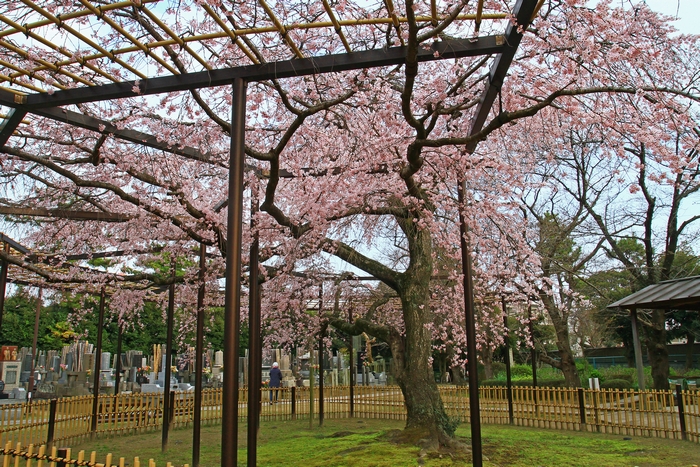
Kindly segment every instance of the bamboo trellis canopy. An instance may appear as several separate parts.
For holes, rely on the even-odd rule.
[[[361,14],[348,5],[327,0],[307,2],[308,11],[297,11],[282,2],[268,3],[264,0],[242,4],[196,1],[185,5],[164,0],[132,0],[113,3],[85,0],[67,2],[20,0],[0,8],[0,147],[39,117],[46,117],[194,159],[207,160],[209,156],[187,146],[172,146],[137,130],[115,128],[114,123],[88,115],[83,107],[74,112],[70,105],[139,95],[139,81],[144,94],[192,89],[229,83],[232,75],[243,73],[247,79],[257,80],[314,73],[319,63],[308,59],[326,59],[324,71],[399,64],[405,52],[394,46],[404,45],[408,18],[399,13],[392,0],[384,0],[364,6]],[[421,50],[422,60],[453,56],[472,56],[502,53],[510,39],[503,34],[514,11],[489,9],[484,0],[474,0],[459,8],[429,0],[415,5],[415,21],[419,27],[442,29],[440,40],[431,46],[436,50]],[[4,215],[118,222],[128,221],[128,216],[110,212],[72,211],[22,206],[4,199],[0,211]],[[45,262],[20,260],[11,253],[3,253],[15,272],[12,277],[23,282],[50,281],[66,271]],[[325,45],[321,50],[305,47],[320,37]],[[244,14],[239,9],[257,8],[256,14]],[[542,4],[540,0],[534,10],[533,17]]]
[[[351,53],[386,46],[381,41],[367,40],[367,32],[391,30],[397,42],[402,43],[407,18],[398,14],[391,0],[371,6],[372,17],[358,17],[326,0],[319,1],[317,11],[302,13],[292,11],[280,2],[270,6],[265,0],[258,0],[259,9],[253,20],[242,18],[236,4],[196,2],[182,12],[173,4],[160,0],[134,0],[112,3],[81,0],[63,6],[52,0],[39,1],[22,0],[9,3],[13,8],[0,14],[0,23],[5,26],[0,32],[0,82],[2,89],[17,95],[52,92],[80,86],[90,86],[211,70],[222,67],[221,50],[226,50],[228,67],[275,61],[272,57],[303,58],[324,54]],[[488,11],[482,0],[470,3],[447,30],[451,37],[475,37],[480,33],[482,22],[504,20],[511,11]],[[436,0],[422,4],[416,13],[416,23],[435,26],[448,17]],[[328,50],[307,50],[304,46],[308,37],[327,37]],[[193,30],[194,19],[205,29]],[[135,27],[137,19],[142,26]]]

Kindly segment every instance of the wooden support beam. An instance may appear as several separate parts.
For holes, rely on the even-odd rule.
[[[53,94],[43,93],[26,95],[26,104],[22,105],[14,101],[14,94],[7,91],[0,92],[0,104],[14,108],[19,107],[30,112],[40,109],[82,103],[93,102],[219,86],[228,85],[238,78],[248,81],[259,81],[346,71],[358,69],[398,65],[404,64],[408,48],[403,46],[382,49],[289,60],[269,63],[183,74],[181,75],[142,79],[137,83],[132,81],[55,91]],[[464,57],[503,53],[511,47],[501,34],[470,39],[459,39],[436,42],[425,48],[419,47],[417,61],[425,62]]]
[[[30,208],[8,207],[0,207],[0,215],[12,215],[38,217],[63,218],[64,219],[89,221],[91,220],[109,222],[126,222],[132,219],[132,216],[121,214],[105,212],[89,211],[78,211],[58,209],[36,208]]]

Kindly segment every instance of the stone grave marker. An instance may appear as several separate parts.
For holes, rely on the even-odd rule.
[[[20,377],[20,383],[28,383],[30,376],[33,357],[31,353],[26,353],[22,361],[22,367]]]

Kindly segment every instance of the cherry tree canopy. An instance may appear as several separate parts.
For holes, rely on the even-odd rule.
[[[287,2],[268,5],[265,1],[229,5],[224,2],[80,2],[4,2],[0,21],[6,25],[0,33],[0,101],[4,118],[0,140],[13,156],[3,168],[6,175],[0,212],[19,220],[37,216],[50,231],[29,240],[37,251],[47,249],[47,254],[89,255],[99,251],[116,250],[132,254],[148,250],[153,240],[171,245],[183,238],[223,247],[226,188],[228,116],[231,96],[222,86],[238,76],[257,81],[363,67],[387,66],[404,63],[409,24],[416,24],[426,45],[415,51],[420,61],[449,57],[498,54],[506,48],[505,28],[512,12],[500,2],[470,2],[452,7],[435,2],[396,8],[391,1],[359,5],[346,2]],[[54,152],[56,143],[70,153],[71,163],[58,156],[41,171],[31,155],[18,150],[43,141],[44,147],[32,155]],[[254,121],[264,123],[273,115],[274,104],[265,101],[270,85],[263,85],[248,97],[253,111],[260,110]],[[337,92],[357,78],[333,75]],[[125,155],[130,154],[141,167],[126,169]],[[321,170],[319,161],[309,159],[308,170]],[[96,169],[81,168],[82,161],[93,163]],[[84,284],[85,275],[73,279]],[[60,278],[70,282],[69,273]],[[308,109],[309,116],[320,109]],[[333,96],[340,102],[348,97]]]
[[[468,238],[474,254],[475,292],[484,302],[506,293],[525,299],[535,296],[538,259],[530,243],[532,233],[513,194],[526,192],[531,167],[568,127],[596,123],[613,129],[610,134],[636,134],[668,160],[685,156],[697,143],[692,131],[682,131],[681,152],[658,144],[668,125],[693,128],[697,101],[697,38],[676,36],[663,19],[641,5],[630,10],[576,0],[500,2],[491,1],[372,3],[298,1],[225,3],[216,1],[91,3],[86,0],[38,3],[1,1],[0,58],[4,123],[0,133],[3,156],[3,212],[15,216],[54,215],[27,229],[26,242],[47,253],[88,254],[97,251],[128,251],[125,261],[110,270],[135,281],[155,279],[133,271],[138,251],[189,255],[199,244],[211,247],[210,284],[224,273],[223,255],[230,255],[234,213],[246,221],[241,244],[259,243],[268,318],[283,315],[289,325],[273,334],[276,342],[292,342],[294,332],[305,332],[306,306],[318,271],[334,270],[333,256],[382,282],[400,302],[400,311],[379,294],[352,324],[337,306],[323,318],[352,335],[366,332],[390,344],[395,360],[394,373],[405,394],[409,428],[424,427],[432,438],[444,443],[454,428],[445,416],[429,363],[433,341],[443,342],[463,362],[464,314],[460,243]],[[245,197],[236,197],[229,175],[243,159],[235,151],[246,154]],[[482,326],[494,325],[497,344],[500,319],[484,320]],[[77,272],[66,280],[97,281]],[[522,36],[524,45],[505,79]],[[335,281],[327,295],[336,296],[342,282]],[[228,261],[228,278],[240,274]],[[184,279],[194,285],[194,267]],[[466,222],[468,235],[458,230]]]

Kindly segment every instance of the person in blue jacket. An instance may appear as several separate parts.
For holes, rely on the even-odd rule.
[[[282,375],[279,366],[278,362],[274,362],[270,371],[270,379],[269,383],[270,391],[270,404],[277,401],[278,397],[279,389],[281,382]],[[273,398],[273,391],[274,393],[274,401]],[[274,390],[271,388],[276,388]]]

